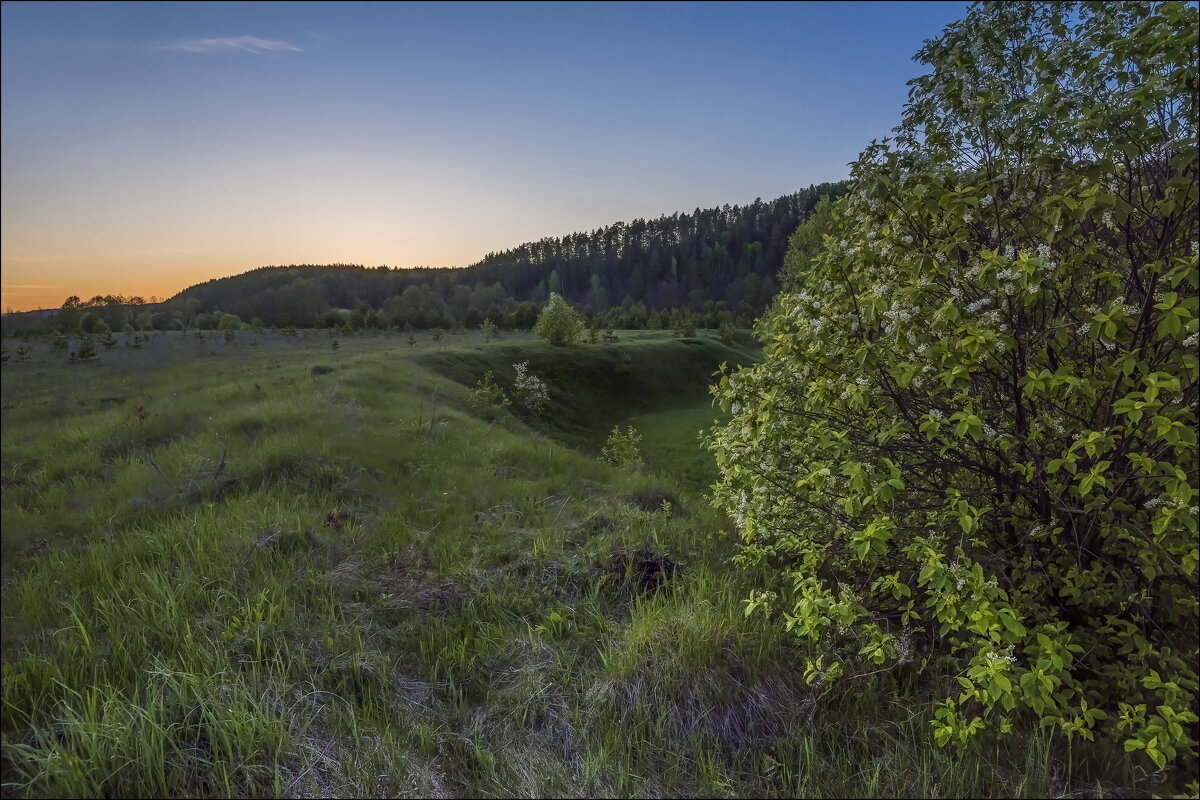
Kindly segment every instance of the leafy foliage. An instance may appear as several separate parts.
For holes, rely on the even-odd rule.
[[[470,405],[483,419],[494,420],[503,415],[511,402],[502,389],[496,382],[492,372],[488,371],[472,390],[470,397]]]
[[[608,438],[606,445],[602,448],[601,459],[621,468],[635,468],[641,465],[642,459],[639,448],[642,437],[632,426],[628,426],[625,432],[621,431],[620,426],[614,426]]]
[[[551,294],[549,301],[539,316],[533,330],[535,334],[552,345],[559,346],[574,343],[582,336],[584,328],[582,320],[572,307],[560,296],[560,295]]]
[[[685,309],[676,309],[671,313],[670,320],[670,325],[671,329],[677,336],[686,337],[690,337],[695,336],[696,330],[695,320],[693,315]]]
[[[484,342],[487,343],[496,337],[497,331],[497,327],[490,317],[484,320],[480,327]]]
[[[785,626],[824,654],[809,665],[809,681],[845,680],[884,668],[928,669],[935,659],[950,659],[958,686],[936,706],[932,730],[938,743],[966,745],[981,730],[1007,733],[1022,714],[1084,740],[1102,736],[1156,764],[1195,765],[1197,681],[1197,13],[1194,5],[990,4],[978,6],[917,54],[933,71],[915,80],[896,141],[873,142],[854,165],[855,191],[835,206],[823,248],[813,259],[810,241],[792,241],[790,286],[758,333],[766,345],[764,363],[723,377],[714,392],[734,419],[709,437],[722,472],[714,500],[734,514],[743,540],[739,560],[765,567],[770,583],[752,594],[746,611],[779,609]]]

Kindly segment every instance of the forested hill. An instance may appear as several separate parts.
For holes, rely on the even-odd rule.
[[[157,307],[116,302],[122,298],[69,299],[53,322],[59,329],[122,327],[168,329],[216,327],[226,315],[236,315],[240,322],[274,326],[434,327],[477,326],[487,317],[501,327],[530,327],[552,291],[579,305],[591,324],[624,328],[663,327],[669,311],[682,308],[698,315],[696,323],[715,327],[727,320],[746,325],[767,306],[774,294],[789,237],[822,196],[844,194],[849,182],[824,183],[777,199],[617,223],[586,232],[545,239],[487,255],[476,264],[460,269],[397,269],[343,264],[270,266],[192,286]]]
[[[708,301],[721,302],[734,313],[761,311],[773,295],[789,237],[822,195],[840,195],[849,183],[823,184],[767,202],[760,199],[746,206],[725,206],[645,220],[641,218],[559,238],[547,238],[498,253],[490,253],[468,271],[469,281],[498,282],[517,298],[541,302],[552,292],[597,310],[620,304],[627,297],[650,308],[685,307],[700,312]]]

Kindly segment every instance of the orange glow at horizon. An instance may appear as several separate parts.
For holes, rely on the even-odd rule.
[[[372,267],[384,264],[390,267],[413,266],[453,267],[466,265],[466,261],[455,264],[421,264],[405,265],[343,257],[321,258],[291,258],[258,260],[197,254],[185,258],[157,259],[147,262],[118,257],[98,257],[76,265],[69,263],[75,259],[46,259],[44,265],[20,264],[20,259],[5,257],[0,275],[0,309],[17,312],[59,308],[68,297],[76,296],[85,301],[97,296],[114,295],[139,296],[149,302],[152,296],[163,302],[191,286],[244,273],[265,266],[285,266],[289,264],[315,264],[352,263]],[[486,251],[481,251],[468,262],[478,261]]]

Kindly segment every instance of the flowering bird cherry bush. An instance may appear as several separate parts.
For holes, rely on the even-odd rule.
[[[528,371],[528,361],[513,364],[515,372],[514,387],[514,394],[519,406],[535,415],[541,413],[549,399],[548,389],[544,381]]]
[[[738,561],[759,567],[766,583],[751,595],[746,612],[770,611],[823,655],[809,663],[810,682],[844,680],[895,666],[953,676],[931,708],[935,740],[965,745],[981,730],[1003,735],[1029,717],[1072,736],[1110,740],[1158,765],[1195,766],[1197,682],[1197,10],[1183,3],[1139,4],[984,4],[925,45],[916,58],[933,70],[911,83],[910,100],[894,141],[872,142],[853,166],[854,191],[836,204],[825,245],[758,328],[765,347],[763,363],[722,377],[714,393],[732,418],[708,438],[722,472],[713,497],[736,518],[741,540]]]

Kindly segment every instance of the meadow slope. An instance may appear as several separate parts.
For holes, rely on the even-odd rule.
[[[235,340],[164,333],[75,365],[36,342],[29,362],[3,366],[3,795],[8,796],[658,796],[1048,795],[1080,790],[1064,749],[1033,734],[960,755],[931,746],[915,683],[900,672],[883,672],[822,695],[804,682],[805,658],[781,627],[744,617],[747,577],[731,565],[730,523],[703,499],[714,470],[695,435],[716,416],[707,399],[707,382],[719,363],[754,360],[753,347],[725,347],[710,331],[686,341],[665,334],[621,333],[621,342],[555,349],[521,336],[484,344],[478,335],[418,338],[237,333]],[[487,412],[472,404],[472,387],[489,369],[505,390],[522,360],[551,387],[544,414]],[[617,469],[595,458],[609,429],[617,423],[641,429],[645,467]],[[1140,786],[1116,761],[1088,773],[1091,788]]]

